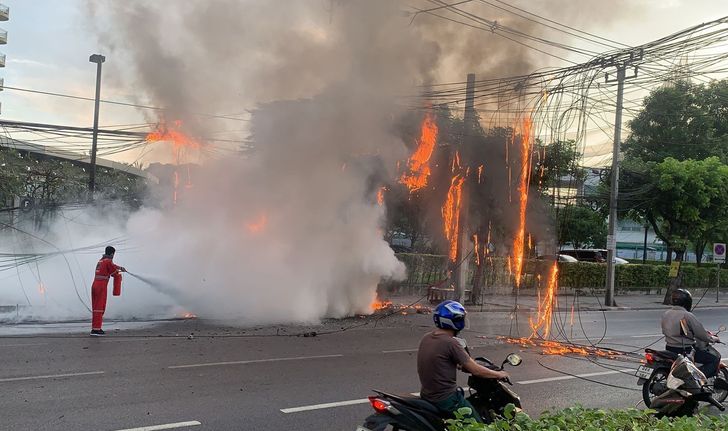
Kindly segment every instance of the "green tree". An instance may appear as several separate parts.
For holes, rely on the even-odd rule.
[[[560,187],[563,183],[562,179],[567,178],[571,181],[577,182],[583,180],[584,176],[584,170],[578,165],[582,154],[578,151],[575,140],[567,140],[565,141],[558,141],[547,144],[539,142],[534,146],[533,167],[533,171],[531,175],[531,182],[532,186],[536,186],[545,191],[550,188],[555,187]]]
[[[591,247],[598,248],[602,248],[606,246],[607,227],[606,221],[602,214],[588,205],[569,205],[555,209],[558,223],[558,237],[559,245],[570,244],[577,248]]]

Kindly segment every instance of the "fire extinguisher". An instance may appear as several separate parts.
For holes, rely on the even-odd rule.
[[[120,272],[114,277],[113,288],[113,296],[120,296],[121,294],[122,275]]]

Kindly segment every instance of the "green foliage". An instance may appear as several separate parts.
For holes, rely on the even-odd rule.
[[[538,143],[535,147],[533,170],[531,177],[532,184],[541,186],[544,191],[551,187],[559,187],[561,178],[570,176],[575,180],[583,179],[584,173],[583,169],[579,165],[581,155],[574,140],[567,140],[565,141],[558,141],[547,144]]]
[[[666,418],[658,419],[651,410],[624,409],[618,410],[587,409],[579,406],[551,412],[547,411],[537,419],[533,419],[522,412],[516,412],[512,405],[506,409],[505,418],[499,419],[489,425],[476,423],[470,420],[455,419],[447,421],[448,431],[628,431],[680,431],[719,430],[728,429],[728,416],[710,416],[700,415],[693,417],[686,417],[671,419]],[[457,417],[463,417],[458,412]]]
[[[607,223],[601,213],[585,205],[567,205],[559,210],[556,218],[558,221],[558,241],[560,245],[569,244],[573,245],[576,249],[588,247],[601,248],[606,247]]]
[[[641,264],[616,265],[616,287],[622,289],[651,288],[664,288],[668,286],[669,280],[669,266],[665,265]],[[560,263],[559,282],[560,287],[577,288],[601,288],[605,287],[606,264],[600,263],[579,262],[575,263]],[[717,272],[715,268],[701,267],[687,265],[682,267],[683,286],[687,288],[711,288],[715,286]],[[728,270],[721,270],[721,279],[728,279]]]

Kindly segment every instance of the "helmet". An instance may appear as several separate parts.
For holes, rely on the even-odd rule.
[[[436,326],[441,329],[451,329],[457,332],[462,330],[465,326],[465,322],[466,310],[460,303],[452,300],[448,300],[439,304],[435,309],[433,315],[433,319]]]
[[[692,295],[688,290],[684,289],[678,289],[673,291],[671,295],[671,304],[677,306],[681,306],[688,311],[690,311],[692,307]]]

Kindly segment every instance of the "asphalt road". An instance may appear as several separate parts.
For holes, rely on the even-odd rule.
[[[73,334],[34,335],[21,338],[0,337],[0,430],[77,430],[112,431],[132,429],[229,430],[353,430],[372,411],[365,400],[371,388],[403,393],[419,391],[414,357],[419,338],[431,326],[428,315],[396,316],[346,331],[307,337],[281,336],[312,328],[270,328],[242,331],[199,320],[167,322],[148,328],[117,331],[102,339]],[[498,361],[513,351],[521,351],[524,365],[510,370],[515,389],[521,396],[527,413],[577,404],[594,407],[633,407],[642,399],[630,370],[638,365],[630,360],[593,362],[587,359],[540,355],[539,351],[503,343],[492,336],[514,333],[515,324],[507,313],[471,313],[469,330],[464,333],[475,353]],[[601,339],[606,315],[608,346],[626,351],[641,351],[642,347],[659,340],[659,310],[586,312],[576,316],[572,327],[569,315],[563,314],[564,332],[578,343]],[[725,308],[697,310],[697,314],[709,329],[728,322]],[[335,330],[365,321],[350,320],[330,323],[317,331]],[[518,317],[522,334],[527,334],[527,314]],[[142,428],[165,424],[168,428]]]

